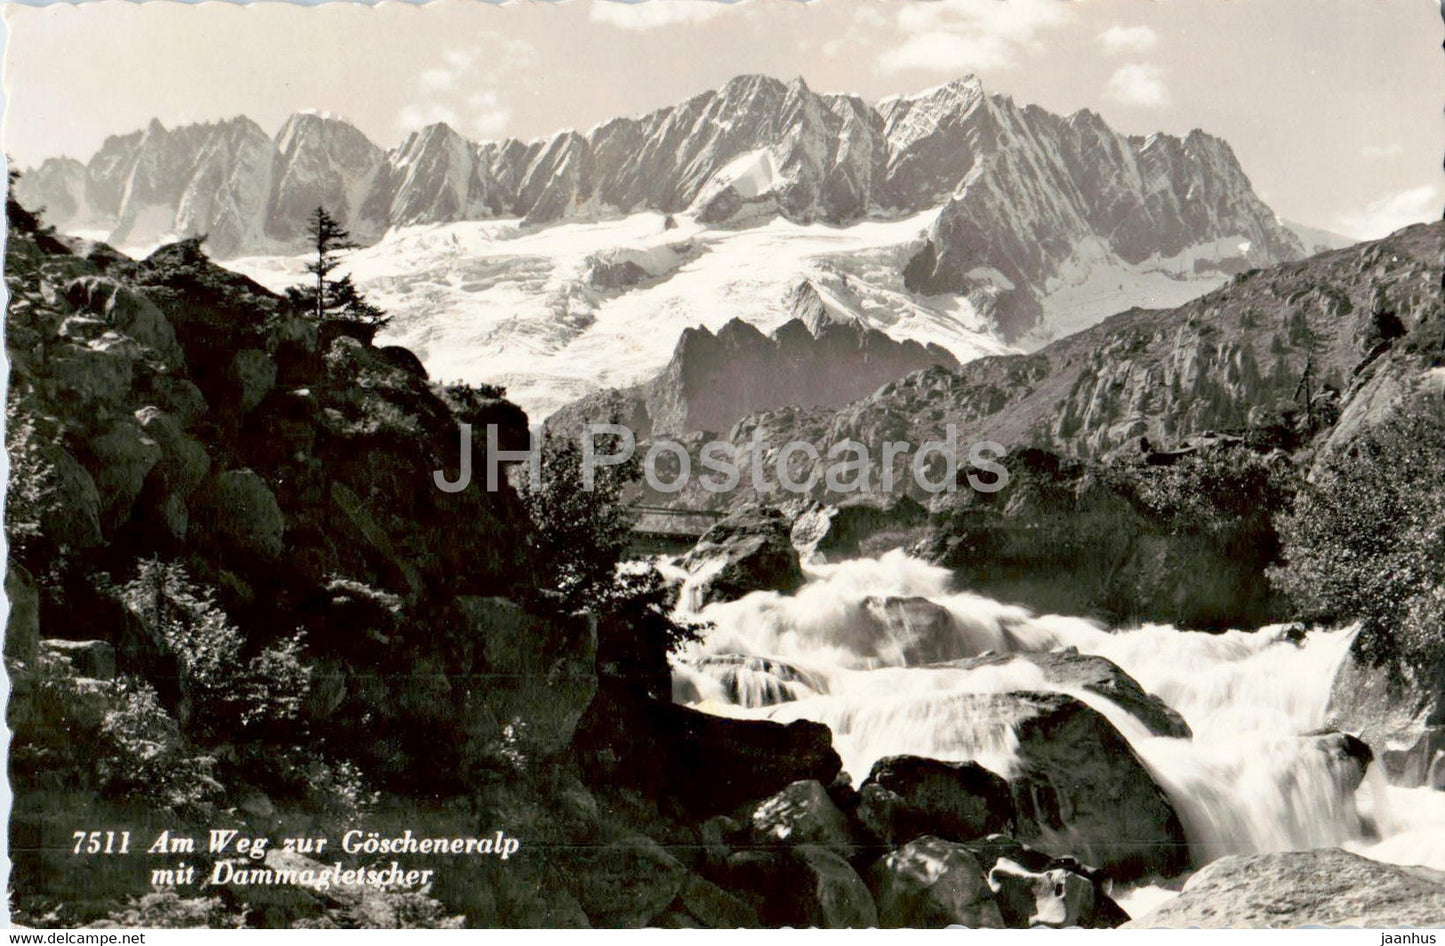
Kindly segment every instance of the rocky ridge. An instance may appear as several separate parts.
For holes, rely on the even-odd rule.
[[[1303,255],[1301,242],[1258,199],[1228,145],[1199,131],[1179,137],[1122,137],[1087,110],[1064,118],[986,91],[973,76],[872,106],[855,96],[813,92],[805,83],[748,74],[668,108],[534,141],[469,142],[446,125],[431,125],[386,152],[341,119],[311,114],[293,115],[273,140],[246,117],[168,130],[155,120],[144,131],[109,138],[89,162],[52,158],[27,175],[18,193],[31,206],[44,206],[59,227],[107,231],[112,242],[144,243],[167,237],[209,234],[211,250],[222,257],[297,250],[305,213],[323,203],[361,240],[372,241],[392,227],[508,216],[536,226],[588,215],[646,210],[692,214],[709,226],[746,226],[779,216],[795,222],[841,224],[943,208],[904,275],[915,292],[967,294],[1011,338],[1029,330],[1040,317],[1038,294],[1070,265],[1175,258],[1198,271],[1234,272]]]

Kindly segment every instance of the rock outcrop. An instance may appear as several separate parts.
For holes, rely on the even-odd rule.
[[[1228,857],[1213,862],[1188,880],[1179,897],[1125,925],[1130,928],[1293,928],[1324,926],[1377,928],[1434,927],[1445,912],[1445,875],[1428,869],[1385,864],[1336,849]]]

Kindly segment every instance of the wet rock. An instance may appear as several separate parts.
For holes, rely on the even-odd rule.
[[[752,827],[755,838],[762,843],[813,844],[826,848],[846,857],[851,854],[855,846],[855,838],[846,817],[834,803],[821,783],[815,780],[806,780],[793,783],[779,793],[759,804],[752,814]]]
[[[833,851],[814,845],[801,845],[791,851],[793,867],[788,873],[786,895],[796,913],[796,924],[828,929],[867,928],[879,925],[878,912],[868,887],[846,860]]]
[[[860,792],[859,819],[891,846],[903,845],[921,836],[930,835],[946,840],[965,841],[1010,829],[1014,819],[1013,801],[1007,781],[974,762],[945,762],[913,756],[893,756],[875,763]]]
[[[706,567],[716,569],[702,586],[700,603],[734,600],[754,591],[771,590],[787,594],[797,590],[804,581],[798,554],[791,542],[789,523],[781,512],[770,507],[759,507],[738,513],[713,526],[681,562],[684,567],[694,571]]]
[[[1376,751],[1380,763],[1392,784],[1413,787],[1424,784],[1436,753],[1445,748],[1445,709],[1440,705],[1438,688],[1406,668],[1392,674],[1388,666],[1373,666],[1355,653],[1353,649],[1341,664],[1332,685],[1326,722],[1329,728],[1356,733]]]
[[[1072,697],[1052,694],[1005,694],[994,698],[1015,703],[1018,773],[1010,781],[1018,822],[1018,838],[1056,856],[1073,855],[1105,869],[1122,881],[1155,872],[1168,876],[1188,868],[1188,846],[1179,817],[1124,738],[1103,716]]]
[[[1041,872],[1034,872],[1008,859],[1001,859],[987,872],[988,885],[994,893],[1002,914],[1015,927],[1047,926],[1057,928],[1080,926],[1094,913],[1094,885],[1083,875],[1061,868],[1047,869]]]
[[[878,493],[862,495],[841,501],[832,506],[817,506],[800,515],[794,524],[791,535],[795,545],[828,561],[836,561],[865,554],[864,549],[875,552],[869,543],[887,542],[927,523],[927,510],[910,496]]]
[[[95,640],[75,641],[71,640],[49,639],[40,641],[40,648],[48,653],[66,658],[80,676],[100,680],[115,679],[117,667],[115,647],[108,642]]]
[[[777,659],[739,654],[722,654],[700,657],[692,663],[692,669],[720,684],[728,701],[739,705],[751,707],[770,706],[828,692],[827,681],[822,676]],[[699,702],[705,698],[702,692],[679,674],[674,679],[674,702]]]
[[[1003,928],[1004,922],[979,863],[963,845],[932,837],[923,837],[881,859],[869,872],[869,882],[877,901],[879,925],[886,928],[939,928],[955,925],[977,928]]]
[[[1158,697],[1148,693],[1131,677],[1115,664],[1104,657],[1081,654],[1071,649],[1057,652],[1028,652],[1005,655],[992,655],[954,662],[953,665],[969,668],[1006,664],[1012,661],[1026,661],[1040,668],[1049,682],[1088,690],[1113,701],[1148,728],[1155,735],[1188,739],[1192,734],[1186,722],[1175,710]]]
[[[1213,928],[1296,928],[1317,925],[1395,928],[1419,926],[1434,928],[1445,914],[1445,874],[1424,868],[1395,866],[1371,860],[1337,849],[1226,857],[1213,862],[1189,879],[1179,897],[1124,925],[1128,928],[1192,927]]]
[[[1077,904],[1076,912],[1066,912],[1066,924],[1087,928],[1114,928],[1129,920],[1129,915],[1110,897],[1112,882],[1105,872],[1082,863],[1072,856],[1056,857],[1029,847],[1006,835],[993,835],[966,845],[987,875],[1006,924],[1020,929],[1033,925],[1056,925],[1060,899]],[[1082,893],[1076,881],[1068,878],[1080,878],[1091,886],[1092,893]],[[1056,872],[1063,872],[1064,893],[1056,885],[1060,879]],[[993,870],[1003,867],[1003,873],[993,876]],[[1045,889],[1039,878],[1051,881]],[[1016,877],[1022,872],[1028,879]]]

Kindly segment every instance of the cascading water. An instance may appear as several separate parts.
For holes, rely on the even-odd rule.
[[[1075,697],[1103,715],[1123,735],[1180,815],[1196,867],[1223,855],[1343,846],[1387,861],[1445,865],[1445,794],[1388,788],[1374,765],[1361,785],[1360,766],[1341,737],[1320,736],[1332,681],[1354,635],[1351,628],[1291,635],[1283,627],[1212,635],[1159,626],[1111,631],[1084,619],[1046,615],[949,589],[949,573],[895,551],[879,558],[808,567],[809,582],[793,596],[761,592],[697,612],[713,628],[674,663],[674,698],[713,713],[788,721],[805,718],[828,724],[845,768],[858,784],[878,758],[905,753],[949,761],[974,760],[1008,778],[1016,765],[1016,720],[992,694],[1058,692]],[[1192,738],[1162,737],[1118,702],[1082,686],[1055,680],[1029,660],[967,660],[985,654],[1043,654],[1071,649],[1111,661],[1184,718]],[[1406,825],[1400,813],[1413,807],[1422,813]]]

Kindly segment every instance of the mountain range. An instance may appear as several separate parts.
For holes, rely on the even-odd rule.
[[[471,142],[445,124],[430,125],[388,152],[344,120],[319,114],[294,114],[273,138],[248,117],[168,129],[156,120],[143,130],[109,138],[88,162],[54,157],[25,174],[16,193],[63,230],[94,232],[123,247],[206,233],[208,251],[219,258],[301,251],[305,216],[323,204],[363,243],[373,243],[397,227],[516,217],[524,228],[645,211],[692,216],[699,225],[742,229],[776,220],[841,227],[937,210],[924,239],[901,267],[905,283],[915,294],[962,294],[1010,340],[1038,326],[1048,286],[1082,267],[1172,260],[1184,272],[1230,272],[1304,256],[1304,246],[1258,197],[1228,144],[1200,131],[1178,136],[1121,136],[1089,110],[1062,117],[984,90],[977,78],[964,78],[921,93],[869,103],[856,96],[814,92],[804,83],[746,74],[671,107],[541,139]]]

